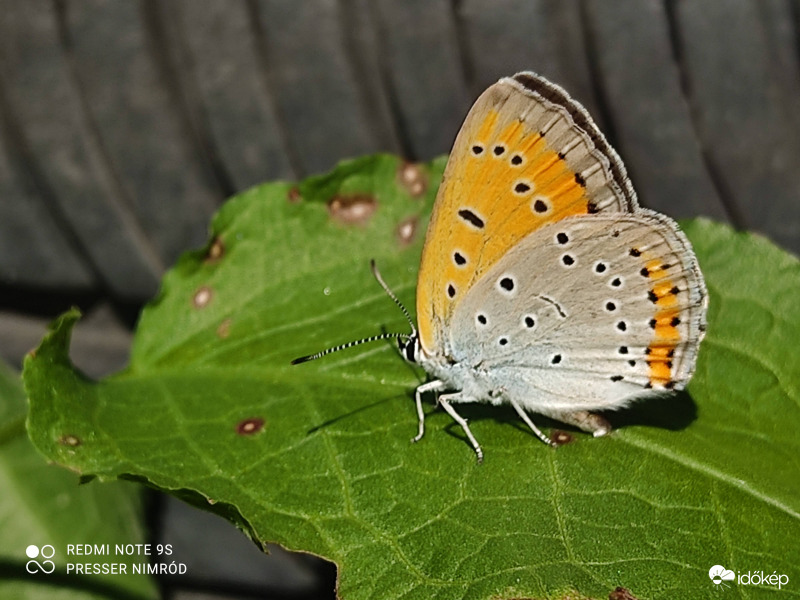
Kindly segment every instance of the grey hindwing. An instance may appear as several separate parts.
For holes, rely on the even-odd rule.
[[[449,344],[453,359],[484,374],[486,389],[515,400],[533,411],[586,410],[620,407],[632,398],[664,390],[664,386],[651,384],[648,351],[655,338],[654,319],[659,310],[653,291],[664,292],[655,284],[670,281],[680,322],[674,327],[680,335],[672,355],[669,388],[681,389],[693,373],[698,346],[705,330],[706,289],[690,244],[670,218],[641,208],[634,214],[574,216],[539,229],[519,242],[472,286],[454,312],[450,328]],[[647,265],[662,264],[661,273],[648,272]]]

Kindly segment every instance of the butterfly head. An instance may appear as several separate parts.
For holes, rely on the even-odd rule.
[[[401,354],[406,361],[412,364],[419,364],[421,351],[419,337],[419,336],[415,328],[409,336],[399,337],[397,339],[398,348]]]

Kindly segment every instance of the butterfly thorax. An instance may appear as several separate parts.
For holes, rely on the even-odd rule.
[[[466,361],[456,359],[444,352],[428,352],[420,344],[417,338],[408,342],[415,345],[413,353],[407,349],[402,353],[406,359],[422,367],[433,379],[441,382],[444,388],[453,392],[457,392],[475,402],[490,402],[498,405],[503,399],[503,390],[497,388],[492,383],[491,373],[480,365],[473,365]],[[413,355],[413,360],[409,360],[409,355]]]

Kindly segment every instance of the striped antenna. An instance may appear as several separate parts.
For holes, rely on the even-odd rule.
[[[291,361],[291,365],[312,361],[332,353],[362,344],[388,339],[399,338],[408,341],[412,339],[416,334],[416,329],[410,315],[405,307],[394,294],[383,280],[378,270],[374,260],[371,260],[370,265],[373,275],[384,290],[400,309],[406,317],[412,329],[412,334],[390,333],[385,333],[349,342],[309,355],[297,358]]]
[[[405,316],[412,330],[412,336],[416,333],[416,329],[412,319],[408,311],[384,281],[377,267],[374,259],[371,259],[370,266],[373,275],[387,294],[401,310]]]
[[[294,365],[314,360],[329,354],[355,346],[366,343],[393,338],[409,338],[408,334],[390,333],[386,333],[346,343],[333,347],[327,349],[314,354],[297,358],[290,362]]]

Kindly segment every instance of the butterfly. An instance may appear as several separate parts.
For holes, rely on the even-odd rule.
[[[662,214],[640,207],[623,163],[584,108],[557,85],[530,71],[501,79],[482,94],[470,110],[455,142],[437,195],[423,248],[416,295],[417,327],[373,266],[376,279],[407,315],[412,334],[382,334],[294,360],[301,363],[359,343],[396,336],[402,357],[422,367],[431,378],[415,390],[419,442],[424,433],[423,395],[435,392],[440,406],[460,425],[481,462],[484,452],[465,420],[454,405],[476,402],[511,406],[537,437],[549,445],[553,443],[534,423],[529,413],[536,413],[600,436],[610,432],[609,422],[596,412],[625,407],[634,400],[685,388],[693,373],[700,343],[706,330],[707,288],[691,245],[674,221]]]

